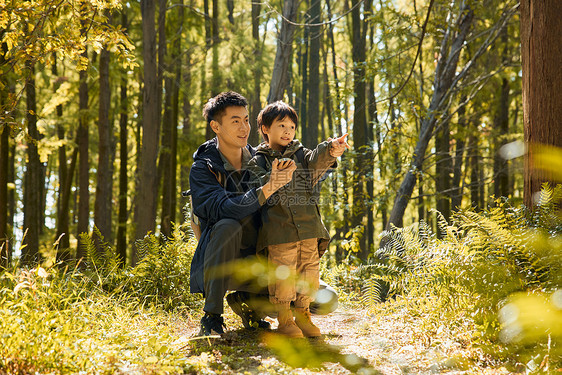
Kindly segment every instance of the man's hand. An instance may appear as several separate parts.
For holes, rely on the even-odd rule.
[[[266,199],[269,197],[283,186],[287,184],[292,180],[293,174],[297,167],[294,161],[290,160],[278,161],[278,159],[275,159],[272,164],[272,169],[270,175],[269,181],[262,187],[262,191]]]
[[[338,138],[333,139],[329,138],[331,142],[331,146],[329,151],[331,156],[336,158],[342,156],[346,149],[350,149],[351,148],[349,144],[347,143],[346,138],[349,134],[347,133]]]

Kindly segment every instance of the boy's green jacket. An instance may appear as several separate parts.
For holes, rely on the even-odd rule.
[[[289,158],[293,159],[297,165],[292,181],[280,189],[268,199],[267,204],[261,208],[262,226],[259,232],[256,250],[260,251],[271,245],[294,242],[314,238],[319,238],[319,256],[323,254],[327,248],[330,239],[329,234],[322,221],[318,205],[320,194],[320,179],[332,168],[337,166],[336,158],[332,157],[328,151],[332,144],[328,141],[322,142],[313,150],[307,149],[297,140],[293,140],[286,148],[284,152],[273,150],[264,142],[257,147],[256,156],[249,162],[249,169],[254,175],[255,181],[261,185],[268,182],[272,163],[274,159]],[[302,164],[297,152],[301,147],[303,151]],[[260,157],[265,159],[265,164],[259,161]]]

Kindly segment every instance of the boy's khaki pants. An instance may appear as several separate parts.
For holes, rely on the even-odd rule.
[[[315,238],[295,242],[268,246],[268,259],[272,267],[271,275],[272,279],[269,284],[269,293],[271,302],[283,308],[289,308],[290,302],[295,301],[295,307],[309,308],[308,307],[319,286],[319,265],[318,240]]]

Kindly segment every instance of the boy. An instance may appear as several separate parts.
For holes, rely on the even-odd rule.
[[[277,267],[276,274],[288,273],[297,274],[304,282],[302,286],[290,277],[277,277],[269,285],[269,298],[278,314],[278,332],[291,337],[321,337],[320,329],[311,322],[309,307],[312,297],[319,288],[319,258],[325,250],[329,241],[329,235],[322,222],[316,202],[318,190],[314,189],[320,179],[349,146],[345,140],[347,134],[337,139],[322,142],[313,150],[306,149],[294,138],[298,116],[292,107],[280,100],[266,106],[258,115],[258,127],[265,141],[257,149],[256,154],[249,164],[262,183],[268,180],[275,160],[292,160],[298,165],[292,182],[278,190],[262,209],[262,226],[259,232],[256,251],[267,250],[269,262]],[[294,319],[290,302],[294,302],[295,312]]]

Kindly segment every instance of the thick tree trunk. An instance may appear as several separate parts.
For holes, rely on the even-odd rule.
[[[112,140],[112,128],[109,117],[111,93],[109,73],[110,57],[110,53],[107,48],[103,48],[100,54],[99,67],[99,101],[98,124],[98,152],[97,183],[95,195],[94,214],[94,223],[106,243],[112,243],[112,189],[113,185]],[[103,253],[100,247],[99,238],[94,237],[97,242],[99,254]]]
[[[165,95],[165,104],[162,137],[162,142],[161,161],[163,174],[162,195],[161,232],[164,236],[170,237],[172,232],[172,223],[176,221],[176,206],[177,184],[176,172],[177,164],[177,126],[178,122],[179,82],[181,82],[181,33],[177,33],[173,42],[170,57],[171,64],[166,64],[167,72],[169,69],[169,74],[165,81],[166,92]],[[183,7],[179,8],[178,20],[174,29],[181,30],[183,26]],[[172,70],[174,74],[172,77]]]
[[[287,74],[290,61],[295,26],[289,22],[295,22],[299,1],[297,0],[284,0],[280,31],[278,36],[276,56],[275,58],[269,93],[267,99],[268,103],[283,99],[283,94],[288,83]]]
[[[159,96],[158,89],[156,51],[155,12],[155,6],[152,1],[142,0],[141,4],[143,39],[144,85],[142,131],[142,143],[139,179],[135,219],[136,223],[136,240],[142,239],[146,234],[155,231],[157,187],[157,163],[160,117],[159,113],[160,107],[158,100]],[[138,259],[135,251],[133,251],[132,264],[135,265]]]
[[[44,181],[41,181],[41,164],[39,158],[37,141],[38,143],[40,136],[37,127],[37,114],[35,79],[35,66],[31,63],[27,63],[26,67],[29,73],[29,78],[26,84],[27,120],[29,141],[28,142],[28,161],[26,167],[25,181],[24,220],[24,230],[28,232],[25,237],[25,246],[22,250],[21,262],[25,265],[30,265],[40,260],[39,247],[40,220],[41,200],[41,192]]]
[[[427,113],[421,122],[420,133],[419,138],[416,144],[410,167],[403,180],[398,190],[390,216],[387,230],[391,224],[400,227],[403,225],[403,217],[408,203],[416,183],[416,176],[422,169],[425,153],[435,127],[438,115],[447,96],[450,92],[460,53],[473,20],[473,12],[467,6],[462,13],[458,23],[449,26],[448,34],[456,30],[456,34],[450,46],[446,39],[443,42],[436,68],[434,83],[435,88]]]
[[[562,25],[562,2],[558,0],[522,0],[520,6],[521,18],[521,48],[523,96],[524,137],[525,141],[530,147],[525,159],[524,190],[524,204],[530,208],[536,204],[535,195],[540,190],[543,183],[548,181],[552,185],[556,183],[553,172],[535,162],[535,153],[541,152],[540,145],[546,145],[562,147],[562,98],[559,91],[562,84]]]

